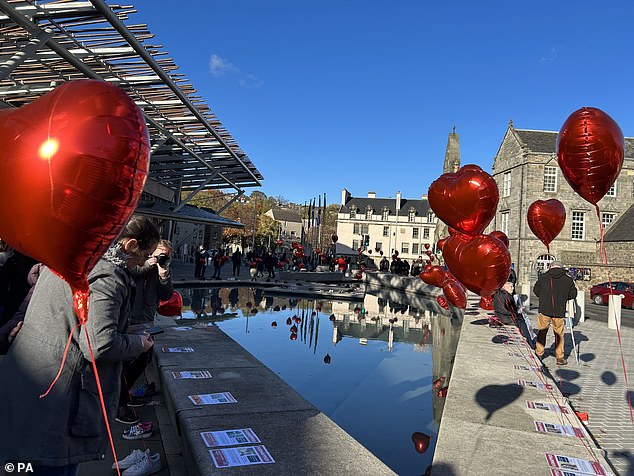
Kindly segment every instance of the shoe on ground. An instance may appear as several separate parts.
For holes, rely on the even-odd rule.
[[[116,418],[116,422],[117,421],[121,423],[128,424],[132,425],[138,423],[140,420],[136,413],[130,408],[126,406],[122,406],[124,407],[119,407]]]
[[[145,384],[140,387],[129,391],[129,396],[140,399],[149,397],[154,396],[157,392],[155,382],[148,383],[150,384]]]
[[[118,462],[119,468],[122,470],[128,469],[142,459],[145,454],[149,455],[150,450],[148,449],[142,451],[138,449],[134,449],[128,456]],[[116,463],[113,463],[112,470],[116,470]]]
[[[145,476],[153,474],[161,470],[160,455],[157,453],[151,456],[148,449],[142,456],[140,460],[121,474],[124,476]]]
[[[557,359],[557,365],[564,366],[568,364],[568,363],[567,359],[563,358],[564,359]]]
[[[123,438],[127,440],[133,440],[149,438],[153,433],[153,426],[152,422],[140,422],[137,424],[132,426],[127,430],[123,431]]]

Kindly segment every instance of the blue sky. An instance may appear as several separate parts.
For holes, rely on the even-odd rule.
[[[634,3],[623,1],[455,1],[285,0],[132,0],[138,11],[132,23],[147,23],[156,37],[152,43],[162,45],[263,174],[263,193],[301,203],[326,192],[329,203],[338,202],[344,186],[356,197],[375,190],[377,197],[393,197],[399,189],[406,198],[419,198],[440,174],[448,136],[454,125],[460,137],[462,164],[476,163],[489,172],[510,118],[518,129],[558,130],[570,113],[582,106],[600,107],[618,122],[626,137],[634,136],[634,58],[631,33]]]

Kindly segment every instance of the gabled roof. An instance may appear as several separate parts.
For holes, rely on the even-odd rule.
[[[276,208],[271,209],[274,220],[279,221],[291,222],[298,223],[302,223],[302,219],[299,214],[291,210]]]
[[[340,213],[349,213],[352,205],[361,213],[365,213],[368,207],[374,210],[374,214],[381,214],[386,207],[390,212],[390,215],[396,215],[396,198],[378,198],[356,197],[350,197],[340,209]],[[424,199],[417,200],[413,199],[401,199],[401,207],[398,211],[398,215],[406,215],[412,207],[416,211],[418,216],[426,216],[431,209],[428,200]]]
[[[628,208],[615,222],[611,224],[607,231],[605,232],[604,239],[605,242],[634,242],[632,230],[634,229],[634,205]]]
[[[212,212],[211,209],[203,209],[190,205],[183,206],[179,211],[175,212],[175,205],[169,203],[148,201],[142,202],[140,201],[134,213],[154,218],[175,220],[177,221],[210,225],[219,225],[230,228],[245,228],[244,224],[223,217]]]
[[[552,131],[530,130],[514,129],[520,139],[530,151],[537,153],[556,153],[556,143],[558,132]],[[625,157],[630,158],[634,158],[634,138],[625,138]]]

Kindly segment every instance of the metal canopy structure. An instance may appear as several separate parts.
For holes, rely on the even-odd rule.
[[[244,187],[261,186],[261,174],[183,75],[176,73],[177,67],[161,46],[150,43],[153,36],[144,24],[132,24],[129,17],[137,11],[130,5],[109,5],[101,0],[80,1],[66,0],[0,0],[0,107],[19,107],[36,99],[65,81],[90,78],[107,81],[121,87],[143,111],[149,128],[152,147],[149,178],[173,190],[175,197],[180,197],[182,192],[189,193],[181,207],[199,191],[233,188],[242,196]]]

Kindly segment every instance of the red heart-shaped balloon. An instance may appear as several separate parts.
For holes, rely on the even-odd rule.
[[[531,230],[542,242],[546,247],[549,253],[549,245],[552,241],[561,231],[565,223],[566,213],[564,205],[558,199],[550,199],[545,201],[541,200],[537,200],[530,205],[527,214],[528,224]]]
[[[466,290],[463,285],[454,279],[446,279],[442,286],[444,295],[447,301],[456,307],[464,309],[466,308],[467,299],[466,296]]]
[[[448,309],[448,303],[445,297],[443,296],[438,296],[436,300],[437,300],[437,302],[442,308],[447,309]]]
[[[428,269],[426,268],[420,273],[419,277],[427,284],[432,285],[438,287],[442,287],[443,283],[445,280],[445,272],[443,268],[439,266],[432,266]]]
[[[149,166],[149,136],[142,113],[132,100],[119,88],[102,81],[82,80],[64,83],[51,92],[18,109],[0,111],[0,217],[0,236],[19,251],[47,265],[65,279],[74,290],[87,291],[87,275],[118,234],[133,212],[144,186]]]
[[[509,239],[507,235],[503,232],[498,230],[496,230],[489,233],[489,236],[492,236],[498,239],[504,243],[507,248],[508,248],[509,244]]]
[[[495,215],[499,198],[498,188],[495,180],[478,166],[470,164],[464,166],[455,173],[443,174],[429,186],[428,196],[429,204],[435,213],[443,222],[461,232],[470,235],[476,235],[481,233]]]
[[[451,272],[465,287],[481,296],[489,296],[495,293],[506,281],[510,272],[511,257],[507,247],[497,238],[486,235],[479,235],[471,237],[463,234],[457,234],[447,238],[443,248],[445,263]]]
[[[623,164],[625,148],[623,133],[617,123],[607,114],[599,109],[591,107],[583,107],[570,115],[564,123],[558,135],[556,146],[558,163],[564,176],[572,188],[583,198],[592,204],[596,205],[612,186],[619,174]]]

